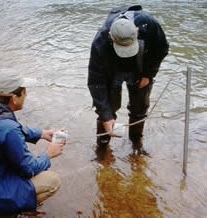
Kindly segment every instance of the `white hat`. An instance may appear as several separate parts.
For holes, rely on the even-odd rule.
[[[137,28],[132,21],[129,20],[125,18],[119,18],[113,22],[110,29],[110,34],[113,41],[113,46],[117,55],[124,58],[129,57],[135,56],[138,52],[139,50],[138,37],[138,33]]]
[[[0,96],[11,96],[13,91],[20,87],[24,88],[28,88],[33,87],[36,85],[36,79],[27,78],[23,78],[20,73],[19,73],[12,69],[8,68],[3,68],[5,69],[0,69]]]

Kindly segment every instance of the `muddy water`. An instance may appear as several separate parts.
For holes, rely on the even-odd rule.
[[[45,217],[207,217],[207,129],[206,123],[207,119],[206,28],[207,1],[136,1],[156,17],[163,26],[170,44],[170,53],[163,63],[156,79],[151,97],[151,108],[154,105],[167,82],[172,80],[146,123],[144,134],[144,147],[151,156],[139,157],[133,149],[127,137],[127,128],[121,129],[124,137],[112,139],[109,148],[105,151],[96,151],[95,141],[96,116],[91,106],[92,101],[87,86],[87,68],[91,44],[93,37],[104,21],[109,10],[113,7],[128,3],[135,3],[135,1],[96,1],[88,0],[84,1],[76,0],[72,1],[60,0],[13,1],[3,0],[0,4],[0,67],[11,67],[29,76],[38,78],[38,87],[28,90],[28,94],[24,109],[17,113],[20,121],[30,126],[42,128],[65,127],[69,132],[69,139],[62,156],[52,160],[52,169],[60,174],[62,183],[60,192],[54,197],[45,202],[41,208],[46,213]],[[187,177],[183,178],[182,171],[185,111],[185,98],[186,70],[189,66],[192,71],[192,86],[191,91],[189,145]],[[118,113],[118,123],[125,124],[128,120],[126,107],[128,96],[124,86],[122,108]],[[29,145],[33,154],[37,155],[45,150],[47,143],[41,141],[35,146]]]

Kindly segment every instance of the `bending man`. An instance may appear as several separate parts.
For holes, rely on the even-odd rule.
[[[108,144],[113,133],[113,126],[117,117],[116,112],[121,106],[121,100],[122,82],[126,82],[129,95],[129,102],[127,107],[129,111],[129,123],[133,123],[142,119],[146,116],[149,105],[149,99],[154,77],[155,77],[159,69],[161,62],[168,53],[169,46],[162,28],[155,18],[143,10],[141,6],[137,5],[134,6],[124,7],[113,9],[109,14],[106,21],[95,37],[92,44],[89,66],[88,86],[93,99],[93,104],[96,108],[96,113],[98,114],[97,125],[97,133],[111,132],[108,135],[97,137],[97,144],[100,146]],[[135,147],[142,149],[142,137],[144,122],[129,127],[129,137]]]

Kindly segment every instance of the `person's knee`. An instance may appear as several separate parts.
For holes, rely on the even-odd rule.
[[[43,171],[31,179],[31,180],[33,183],[37,194],[49,191],[49,192],[53,192],[57,191],[60,187],[61,182],[60,180],[60,176],[56,173],[52,171]]]
[[[38,203],[40,203],[42,202],[56,193],[60,188],[61,180],[60,182],[60,177],[57,173],[50,171],[44,171],[39,174],[31,179],[32,183],[33,182],[36,192],[36,198]]]
[[[55,191],[59,190],[61,184],[60,177],[57,173],[50,171],[45,171],[49,174],[48,177],[48,184],[49,184],[51,188],[50,192],[57,192]]]

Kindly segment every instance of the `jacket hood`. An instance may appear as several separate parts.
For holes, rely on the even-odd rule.
[[[0,120],[9,119],[16,121],[17,121],[15,116],[12,110],[6,105],[0,103]]]

